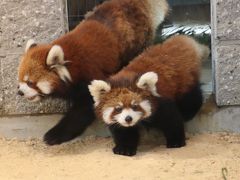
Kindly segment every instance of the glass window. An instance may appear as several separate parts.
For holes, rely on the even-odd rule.
[[[170,36],[177,34],[186,34],[191,36],[198,40],[201,43],[211,46],[211,38],[210,15],[210,0],[168,0],[171,7],[171,11],[168,17],[165,22],[158,30],[157,36],[154,43],[158,43],[163,41]],[[202,78],[202,87],[205,92],[210,93],[212,92],[212,63],[211,58],[203,63]]]
[[[67,0],[68,18],[69,26],[69,30],[72,30],[75,26],[79,24],[80,21],[84,19],[84,15],[87,14],[85,13],[93,9],[96,5],[100,4],[105,0]]]

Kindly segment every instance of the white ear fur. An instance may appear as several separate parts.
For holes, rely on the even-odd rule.
[[[46,62],[47,65],[50,66],[51,69],[55,69],[58,74],[60,77],[64,82],[71,81],[72,81],[71,75],[70,74],[68,70],[65,66],[65,64],[69,61],[64,61],[64,53],[62,48],[58,45],[54,45],[50,50],[47,57]]]
[[[50,50],[47,57],[46,64],[49,66],[61,64],[62,66],[64,63],[64,53],[62,49],[59,45],[54,45]]]
[[[148,90],[152,93],[153,96],[161,97],[160,96],[157,92],[156,84],[158,81],[158,75],[156,73],[152,72],[148,72],[144,74],[138,79],[137,84],[136,84],[138,88]]]
[[[35,41],[33,39],[29,39],[31,40],[28,40],[25,48],[25,52],[26,52],[32,47],[37,45]]]
[[[89,90],[91,95],[92,95],[95,103],[95,107],[96,106],[100,103],[100,96],[105,93],[109,92],[111,90],[111,86],[106,82],[101,80],[93,80],[89,86],[88,87]]]

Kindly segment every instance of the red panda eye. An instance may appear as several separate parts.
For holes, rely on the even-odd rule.
[[[133,106],[132,104],[132,108],[134,111],[138,110],[139,106],[135,104]]]
[[[33,87],[34,85],[34,83],[30,81],[27,81],[27,85],[30,87]]]
[[[123,109],[122,107],[116,107],[115,110],[117,113],[121,113]]]

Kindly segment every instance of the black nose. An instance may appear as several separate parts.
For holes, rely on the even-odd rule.
[[[25,94],[23,92],[19,90],[17,93],[18,95],[23,96]]]
[[[132,118],[131,116],[127,116],[125,119],[125,120],[127,123],[131,123],[133,119]]]

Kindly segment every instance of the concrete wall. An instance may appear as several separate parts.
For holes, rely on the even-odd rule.
[[[240,43],[240,1],[234,0],[212,0],[212,28],[213,32],[212,39],[212,49],[215,71],[214,78],[215,76],[215,81],[216,101],[219,106],[226,105],[240,105]]]
[[[36,0],[1,0],[0,3],[0,94],[0,116],[5,116],[0,119],[0,134],[9,137],[40,137],[62,116],[58,115],[47,115],[45,114],[60,113],[65,112],[68,106],[66,102],[58,100],[53,101],[49,99],[37,104],[28,103],[21,98],[16,96],[17,86],[17,67],[27,39],[33,38],[40,42],[49,42],[58,37],[65,32],[67,23],[64,4],[65,0],[44,0],[40,1]],[[227,105],[240,104],[240,35],[240,2],[235,0],[212,0],[212,27],[213,31],[212,42],[214,69],[216,99],[218,105]],[[214,97],[209,99],[205,104],[204,108],[194,121],[188,123],[187,128],[189,132],[219,131],[240,132],[240,123],[238,119],[240,116],[240,108],[236,106],[232,107],[219,108],[216,106]],[[95,125],[90,132],[99,134],[107,134],[102,125]],[[41,116],[27,116],[28,114],[35,115],[43,114]]]
[[[54,39],[55,39],[65,32],[67,23],[64,18],[64,10],[63,1],[59,0],[44,0],[40,1],[36,0],[1,0],[0,3],[0,69],[1,67],[0,76],[0,115],[34,114],[45,113],[56,113],[65,111],[67,106],[66,102],[58,100],[53,101],[47,100],[39,104],[28,103],[20,97],[16,96],[17,88],[17,68],[27,40],[33,38],[38,42],[49,42]]]
[[[198,115],[191,121],[186,123],[186,131],[190,133],[216,132],[240,133],[240,123],[239,119],[240,115],[240,107],[230,107],[218,108],[215,103],[213,96],[206,97],[204,105]],[[61,117],[61,115],[54,114],[54,115],[27,116],[16,116],[4,117],[0,118],[0,137],[3,136],[7,138],[29,139],[30,138],[42,138],[45,133],[53,126],[54,126]],[[80,138],[86,136],[93,135],[105,137],[111,135],[105,125],[100,121],[96,121]],[[145,137],[142,138],[148,137],[147,139],[155,138],[159,138],[158,132],[150,131],[150,132],[141,134]]]
[[[16,96],[17,78],[17,69],[20,58],[27,40],[33,38],[40,42],[49,42],[58,37],[66,31],[67,21],[65,11],[65,0],[45,0],[41,1],[33,0],[29,1],[25,0],[1,0],[0,3],[1,10],[0,11],[1,22],[0,31],[0,91],[0,115],[51,113],[65,112],[67,105],[65,102],[60,101],[54,102],[50,100],[46,100],[40,104],[32,104],[26,102],[21,98]],[[215,84],[216,100],[218,105],[231,105],[240,104],[240,45],[240,1],[230,0],[212,0],[212,28],[213,32],[212,41],[213,45],[212,50],[213,55]]]

